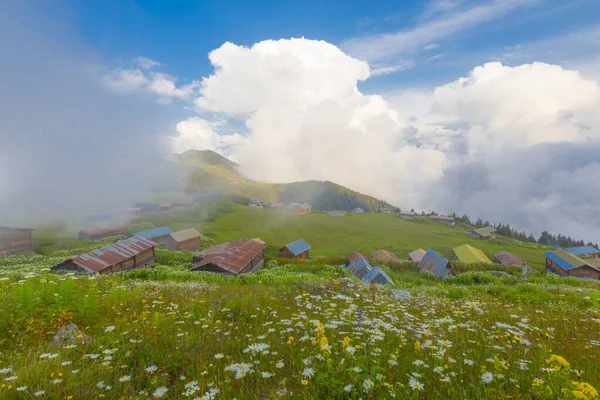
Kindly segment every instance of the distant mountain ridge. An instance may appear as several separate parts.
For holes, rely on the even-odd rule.
[[[262,198],[269,203],[290,203],[294,202],[311,204],[314,210],[330,211],[335,210],[345,210],[350,211],[356,208],[361,208],[368,212],[386,209],[397,212],[398,208],[384,201],[368,195],[363,194],[329,181],[314,181],[296,182],[284,184],[268,184],[255,181],[244,176],[239,172],[240,166],[224,157],[210,150],[189,150],[183,153],[172,155],[170,161],[188,166],[195,167],[190,173],[188,180],[188,190],[192,191],[203,190],[215,191],[231,197],[237,202],[245,202],[252,198]]]

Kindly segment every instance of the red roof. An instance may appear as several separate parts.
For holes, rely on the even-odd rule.
[[[71,261],[75,264],[92,273],[98,272],[127,259],[139,254],[144,251],[156,246],[156,243],[144,237],[133,236],[127,239],[117,241],[116,243],[99,248],[72,258],[66,261]]]
[[[430,215],[429,218],[432,219],[445,220],[450,221],[454,221],[454,218],[445,216],[435,215]]]
[[[119,224],[99,224],[90,226],[86,229],[81,230],[80,233],[83,233],[91,237],[102,236],[107,236],[114,233],[125,232],[127,231],[127,227],[123,225]]]
[[[499,264],[504,265],[511,265],[522,266],[524,263],[524,261],[518,257],[508,252],[504,251],[500,252],[494,254],[495,257]]]
[[[191,271],[197,270],[206,265],[212,264],[224,269],[232,273],[237,274],[252,261],[255,257],[263,252],[267,245],[261,240],[256,238],[254,239],[242,239],[211,246],[196,255],[195,258],[202,258],[199,262],[192,266]]]

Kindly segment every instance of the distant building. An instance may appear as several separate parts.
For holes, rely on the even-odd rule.
[[[293,202],[284,207],[288,210],[293,211],[298,207],[300,206],[300,203],[294,202]]]
[[[364,256],[360,253],[356,252],[348,256],[350,262],[347,268],[351,273],[358,277],[362,279],[373,269],[370,264]]]
[[[253,239],[243,239],[224,243],[212,246],[193,256],[194,265],[191,267],[191,271],[205,271],[237,276],[241,274],[254,272],[264,267],[264,251],[267,245],[262,240],[255,238]]]
[[[420,248],[419,248],[410,253],[409,254],[409,259],[413,262],[420,262],[426,253],[426,251]]]
[[[439,254],[432,249],[428,249],[418,266],[420,271],[429,271],[435,275],[439,278],[445,280],[449,276],[455,276],[456,274],[449,261]]]
[[[390,214],[391,212],[392,211],[388,208],[382,208],[380,211],[381,213],[386,214]]]
[[[287,245],[280,249],[279,254],[280,257],[297,259],[298,260],[305,260],[309,258],[309,251],[311,248],[311,246],[303,240],[301,239]]]
[[[508,266],[522,266],[525,264],[523,260],[516,256],[506,251],[501,251],[503,252],[498,252],[494,254],[494,262],[501,265]]]
[[[456,223],[455,222],[454,218],[450,217],[433,215],[430,215],[428,218],[432,221],[442,223],[447,225],[452,226]]]
[[[160,209],[160,204],[158,203],[137,203],[132,207],[140,209],[142,213],[147,213],[158,212]]]
[[[277,203],[270,205],[269,208],[270,209],[274,211],[280,211],[284,209],[285,207],[286,206],[282,203]]]
[[[52,267],[51,270],[55,272],[69,272],[81,274],[105,274],[145,267],[151,265],[155,259],[155,249],[156,243],[146,238],[134,236],[103,247],[71,258]]]
[[[86,240],[90,241],[99,240],[106,237],[119,236],[127,236],[128,234],[127,227],[123,225],[119,224],[96,224],[84,229],[79,231],[79,238],[82,240]]]
[[[583,259],[566,251],[561,249],[547,252],[544,254],[546,258],[546,272],[555,274],[562,277],[572,277],[592,279],[600,279],[600,260],[591,258],[587,259]]]
[[[342,211],[331,211],[327,213],[331,216],[343,217],[346,216],[346,213]]]
[[[172,205],[170,204],[160,204],[159,207],[159,211],[162,212],[170,212],[172,209]]]
[[[353,209],[351,212],[355,214],[364,214],[366,213],[364,209],[360,207],[356,207],[358,208]]]
[[[488,240],[493,238],[495,237],[496,229],[492,227],[482,227],[469,232],[468,233],[469,236],[475,238],[484,240]]]
[[[363,281],[367,283],[374,282],[378,284],[392,284],[394,283],[392,279],[379,267],[375,266],[363,277]]]
[[[170,228],[166,226],[162,226],[148,230],[135,233],[133,236],[144,237],[153,241],[160,244],[164,244],[166,237],[173,232]]]
[[[401,217],[407,220],[410,220],[415,219],[415,213],[411,212],[401,212],[399,213],[400,217]]]
[[[171,233],[164,239],[165,246],[167,249],[177,251],[199,251],[201,248],[201,235],[196,229],[192,228],[176,232]]]
[[[600,250],[599,250],[592,246],[583,246],[579,247],[575,247],[565,248],[564,250],[568,252],[577,256],[590,257],[596,259],[600,259]]]
[[[0,256],[27,254],[33,254],[34,252],[32,241],[32,233],[33,229],[21,228],[16,228],[1,226],[0,229]]]
[[[453,248],[454,255],[455,257],[455,261],[466,264],[482,263],[491,264],[491,260],[480,250],[470,245],[467,244]]]
[[[309,204],[305,203],[294,207],[294,212],[298,214],[310,214],[312,211],[312,206]]]
[[[251,199],[248,204],[249,207],[258,208],[264,208],[264,200],[260,198],[258,199]]]

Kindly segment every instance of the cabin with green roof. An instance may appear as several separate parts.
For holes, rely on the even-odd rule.
[[[455,260],[461,263],[467,264],[484,263],[488,264],[492,264],[491,260],[480,250],[470,245],[467,244],[453,248]]]
[[[482,227],[469,232],[468,233],[469,236],[475,238],[483,240],[488,240],[494,238],[496,232],[495,228],[491,227]]]
[[[201,235],[196,229],[192,228],[176,232],[174,232],[168,235],[165,239],[165,247],[170,250],[179,251],[199,251],[201,247]]]
[[[558,249],[544,253],[546,260],[546,272],[555,274],[564,277],[572,277],[592,279],[600,279],[600,260],[596,259],[579,257],[562,249]]]

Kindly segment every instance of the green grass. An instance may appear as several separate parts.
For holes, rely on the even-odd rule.
[[[452,260],[452,248],[467,243],[480,249],[492,260],[495,252],[506,250],[520,257],[531,265],[542,270],[545,262],[543,254],[547,248],[536,244],[519,242],[513,239],[500,237],[487,241],[473,239],[468,237],[464,228],[456,228],[422,219],[409,221],[392,214],[377,214],[359,215],[349,214],[345,217],[331,217],[324,213],[301,215],[257,209],[233,203],[212,203],[204,207],[188,208],[181,208],[170,214],[144,216],[141,220],[151,222],[156,226],[167,225],[176,230],[195,227],[203,234],[218,242],[222,242],[247,237],[259,237],[269,244],[269,255],[275,256],[277,249],[292,241],[302,238],[312,246],[311,256],[316,257],[338,256],[343,257],[354,251],[359,251],[368,256],[372,250],[384,249],[394,252],[402,259],[407,259],[408,253],[417,248],[432,248]]]

